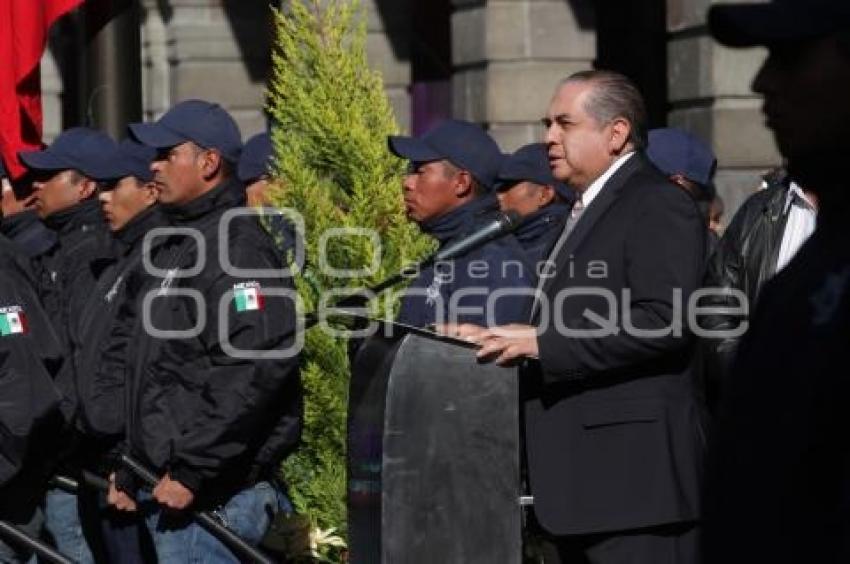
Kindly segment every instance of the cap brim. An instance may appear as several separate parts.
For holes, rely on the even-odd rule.
[[[805,40],[829,33],[828,23],[823,17],[817,18],[812,16],[813,9],[805,10],[771,3],[767,4],[714,5],[710,9],[708,15],[708,24],[711,35],[720,43],[730,47],[750,47],[762,45],[771,45]]]
[[[30,170],[63,170],[76,168],[74,164],[63,158],[49,151],[50,149],[42,151],[27,151],[18,153],[20,159]]]
[[[157,123],[137,123],[128,125],[133,136],[141,143],[147,146],[159,149],[173,147],[189,140],[189,139]]]
[[[436,151],[428,145],[416,138],[400,136],[389,136],[388,143],[390,151],[397,156],[403,158],[416,162],[426,162],[438,160],[445,158],[445,156]]]

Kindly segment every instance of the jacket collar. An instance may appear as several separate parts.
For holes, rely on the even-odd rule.
[[[577,249],[592,230],[594,226],[616,200],[627,180],[639,169],[649,166],[643,154],[639,152],[622,165],[610,178],[598,194],[584,211],[579,221],[563,245],[558,251],[556,256],[549,256],[550,260],[556,261],[556,268],[562,265],[566,258],[574,254]],[[544,282],[542,290],[546,292],[556,277],[548,277]]]
[[[101,210],[100,203],[94,198],[90,198],[65,210],[53,214],[43,220],[47,227],[61,236],[80,229],[86,231],[96,225],[104,225],[104,219]]]
[[[162,212],[175,224],[182,224],[191,223],[215,212],[245,205],[246,199],[244,186],[234,176],[223,181],[214,188],[188,203],[181,205],[161,205]]]
[[[493,194],[487,194],[464,204],[434,219],[421,224],[422,231],[438,240],[441,246],[445,244],[450,240],[468,230],[476,224],[479,219],[498,209],[498,202]]]
[[[640,168],[647,165],[644,156],[640,153],[633,156],[618,169],[609,179],[598,194],[586,208],[579,221],[564,245],[564,251],[568,255],[580,245],[591,231],[596,222],[600,219],[619,196],[622,189],[628,179]]]
[[[561,202],[555,202],[523,218],[519,228],[513,233],[522,246],[526,247],[535,243],[547,232],[554,232],[557,228],[564,220],[570,209],[571,205]]]
[[[118,247],[118,251],[122,254],[126,253],[137,245],[137,244],[148,232],[157,227],[163,226],[168,223],[166,218],[158,205],[153,205],[133,218],[121,229],[114,233],[114,237]]]

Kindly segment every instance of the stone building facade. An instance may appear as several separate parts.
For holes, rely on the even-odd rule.
[[[777,152],[760,115],[760,101],[748,87],[765,54],[762,50],[729,50],[714,43],[706,32],[705,15],[712,0],[362,0],[368,9],[368,46],[370,63],[383,74],[387,93],[404,130],[419,132],[441,117],[453,116],[485,125],[507,152],[541,137],[540,120],[557,81],[575,71],[596,67],[616,69],[635,79],[647,98],[653,126],[681,126],[701,136],[714,147],[720,162],[717,184],[730,214],[759,183],[758,174],[780,163]],[[142,70],[144,117],[153,119],[178,100],[198,96],[221,103],[235,115],[246,137],[264,129],[263,88],[268,75],[272,30],[267,1],[261,0],[142,0]],[[84,122],[85,102],[70,102],[69,30],[56,29],[42,67],[47,138],[54,136],[61,128]]]

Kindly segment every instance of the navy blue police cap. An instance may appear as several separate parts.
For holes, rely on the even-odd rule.
[[[25,151],[19,152],[20,159],[28,169],[35,171],[60,171],[70,169],[77,170],[87,177],[95,179],[102,177],[111,169],[110,158],[114,151],[116,146],[115,142],[103,132],[85,127],[75,127],[62,132],[47,148],[37,151]]]
[[[175,105],[154,123],[136,123],[129,126],[132,135],[142,144],[158,149],[164,149],[176,146],[186,142],[192,142],[205,149],[217,149],[224,159],[233,164],[237,164],[242,149],[241,134],[238,126],[230,114],[217,104],[201,100],[186,100]]]
[[[416,162],[428,162],[446,159],[461,169],[468,171],[486,190],[494,187],[503,156],[496,142],[479,126],[469,122],[457,120],[445,120],[420,137],[390,136],[388,142],[390,151],[397,156]]]
[[[574,192],[553,176],[549,162],[547,145],[541,143],[534,143],[522,147],[512,154],[505,158],[499,172],[497,182],[497,190],[506,189],[519,182],[528,181],[536,184],[552,186],[561,197],[568,201],[573,201],[575,197]]]
[[[142,144],[128,138],[116,146],[110,157],[110,168],[101,176],[95,178],[100,181],[117,180],[130,176],[134,177],[143,182],[149,182],[153,180],[154,174],[150,166],[156,155],[156,149]]]
[[[691,134],[680,129],[672,128],[663,128],[649,131],[648,138],[647,156],[653,164],[668,176],[680,175],[704,187],[710,187],[717,163],[714,153],[705,143]]]
[[[268,169],[272,153],[272,145],[270,137],[268,133],[260,133],[250,138],[245,144],[237,168],[237,175],[240,181],[245,182],[253,181],[268,173]]]
[[[850,2],[846,0],[773,0],[769,2],[749,3],[711,6],[708,15],[709,31],[720,43],[733,47],[744,47],[799,42],[827,36],[832,34],[850,31]]]

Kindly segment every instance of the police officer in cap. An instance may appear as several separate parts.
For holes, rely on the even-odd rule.
[[[29,257],[35,257],[44,253],[54,245],[56,240],[56,235],[45,227],[33,207],[33,196],[30,183],[25,176],[14,183],[8,178],[6,169],[0,159],[0,183],[2,187],[2,199],[0,203],[2,210],[3,221],[0,225],[0,232],[11,240]]]
[[[40,295],[69,358],[73,355],[70,336],[99,274],[94,265],[112,254],[111,239],[97,201],[98,183],[96,179],[106,172],[115,143],[103,133],[89,128],[79,127],[65,131],[45,150],[19,153],[20,158],[33,176],[34,206],[39,216],[57,236],[56,244],[35,259]],[[88,511],[85,499],[55,487],[48,492],[46,502],[46,526],[60,550],[81,562],[91,562],[93,558],[86,536],[94,534],[87,526],[91,521],[80,516]],[[63,395],[62,409],[73,430],[77,414],[76,376],[72,362],[66,362],[55,380]],[[76,475],[87,462],[88,453],[77,444],[77,435],[72,431],[65,442],[60,473]]]
[[[126,301],[126,281],[135,272],[143,271],[143,239],[151,230],[168,225],[157,204],[159,189],[154,182],[150,164],[156,154],[155,150],[128,139],[116,146],[109,158],[110,166],[98,179],[102,186],[99,196],[103,214],[113,235],[113,254],[95,266],[101,273],[76,323],[71,337],[73,348],[79,398],[79,414],[77,425],[89,452],[87,468],[102,477],[111,474],[116,469],[115,454],[124,437],[126,363],[132,344],[121,331],[118,317],[121,308],[135,316],[137,304]],[[147,531],[136,516],[105,510],[105,497],[98,492],[97,500],[99,528],[105,554],[109,561],[126,563],[143,562],[140,531],[147,537]]]
[[[505,160],[499,172],[496,189],[501,210],[514,210],[523,217],[521,224],[514,234],[522,246],[535,270],[539,275],[542,267],[540,263],[546,259],[560,232],[575,195],[566,185],[553,177],[550,169],[547,146],[542,143],[534,143],[521,148]]]
[[[238,535],[257,545],[282,501],[280,492],[272,483],[281,461],[299,442],[302,416],[302,399],[295,343],[296,323],[292,281],[281,277],[282,264],[272,242],[255,217],[232,218],[233,213],[245,205],[245,190],[234,174],[241,147],[241,135],[232,117],[218,105],[199,100],[179,102],[155,123],[130,125],[135,139],[158,150],[152,166],[162,208],[174,226],[183,229],[164,240],[150,259],[155,271],[135,293],[148,307],[132,333],[133,351],[126,373],[132,385],[126,421],[129,453],[162,477],[152,492],[137,492],[160,561],[179,563],[202,557],[209,562],[234,562],[238,561],[220,542],[198,526],[181,509],[218,509]],[[134,485],[125,472],[118,472],[112,498],[117,507],[130,508]]]
[[[53,386],[53,379],[63,361],[61,346],[37,297],[26,260],[10,240],[0,234],[0,396],[4,404],[0,412],[0,520],[12,523],[37,539],[44,517],[40,509],[56,447],[55,440],[64,423],[59,408],[60,392]],[[0,535],[0,562],[9,563],[27,562],[30,556],[23,546],[6,543]]]
[[[394,136],[389,138],[389,148],[395,155],[410,161],[410,167],[403,183],[404,204],[409,219],[416,222],[423,232],[438,240],[441,249],[492,220],[498,212],[498,203],[492,192],[503,156],[496,142],[479,126],[465,121],[446,120],[419,138]],[[422,270],[402,298],[398,322],[418,326],[450,322],[467,322],[488,325],[514,322],[527,319],[534,274],[519,244],[511,234],[492,241],[452,261],[439,262]],[[487,299],[499,288],[507,293],[494,302],[494,319],[487,319]],[[452,295],[460,290],[468,291],[453,308]]]

